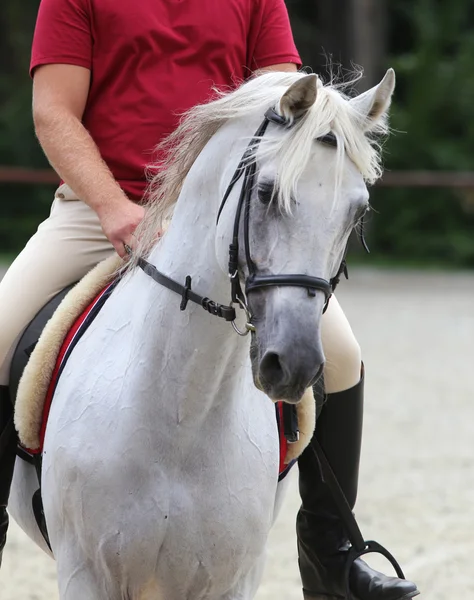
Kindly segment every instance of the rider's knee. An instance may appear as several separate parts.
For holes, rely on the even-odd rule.
[[[339,339],[337,344],[332,344],[330,352],[326,354],[326,362],[324,374],[325,380],[325,389],[327,393],[334,393],[346,390],[354,386],[360,381],[361,373],[361,348],[354,335],[350,331],[350,335],[346,335]]]
[[[10,368],[14,350],[19,336],[15,337],[17,338],[0,340],[0,385],[8,385],[9,382]]]

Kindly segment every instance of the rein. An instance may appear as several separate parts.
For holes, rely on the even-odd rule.
[[[157,270],[156,267],[143,258],[138,258],[138,266],[156,282],[181,296],[180,310],[184,311],[189,301],[196,303],[209,313],[231,323],[236,333],[242,336],[255,331],[255,326],[251,323],[252,317],[247,304],[246,295],[254,290],[274,286],[304,287],[310,296],[314,297],[317,291],[324,292],[325,298],[324,313],[327,309],[330,298],[339,282],[342,274],[348,277],[345,255],[335,276],[329,281],[322,278],[301,274],[259,275],[251,257],[249,233],[251,197],[256,175],[256,162],[252,161],[270,122],[288,128],[293,125],[271,108],[265,112],[263,121],[252,138],[240,161],[223,197],[218,211],[216,224],[218,223],[223,209],[236,183],[243,177],[243,181],[235,217],[232,241],[229,247],[229,276],[231,287],[231,305],[223,305],[196,293],[191,289],[192,281],[191,276],[186,276],[184,286]],[[245,285],[245,295],[242,289],[239,276],[239,234],[242,211],[244,216],[244,243],[246,262],[249,272]],[[235,322],[236,317],[235,304],[245,311],[247,320],[244,331],[239,329]],[[333,133],[317,138],[317,141],[334,146],[338,143]],[[131,249],[126,245],[126,251],[131,255]]]
[[[156,269],[156,267],[142,258],[138,258],[138,265],[142,270],[156,282],[181,296],[180,310],[185,311],[189,300],[200,305],[211,314],[224,319],[233,323],[236,317],[236,312],[232,305],[226,306],[213,301],[206,297],[200,296],[191,289],[192,278],[188,275],[186,278],[184,287],[183,285],[168,277]]]

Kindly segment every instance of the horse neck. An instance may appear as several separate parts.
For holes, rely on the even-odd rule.
[[[223,152],[218,141],[211,141],[205,148],[186,178],[175,209],[171,223],[161,242],[153,249],[149,261],[163,272],[183,284],[187,275],[192,277],[192,286],[197,293],[227,303],[229,299],[229,284],[227,276],[223,273],[217,262],[215,238],[218,201],[221,194],[219,174],[226,169],[225,159],[227,152]],[[222,135],[216,134],[222,140]],[[220,149],[216,153],[216,146]]]
[[[159,352],[164,353],[163,359],[166,368],[172,370],[173,381],[180,380],[176,387],[183,400],[199,396],[199,413],[205,412],[205,405],[211,406],[216,399],[227,395],[226,391],[235,386],[242,365],[248,365],[248,341],[238,337],[229,323],[204,311],[199,305],[189,302],[185,312],[179,311],[180,297],[154,283],[159,289],[153,289],[149,302],[153,303],[157,326],[150,329],[148,316],[144,326],[145,335],[152,336]],[[230,286],[228,278],[217,262],[215,238],[216,234],[216,216],[224,179],[231,176],[240,158],[236,153],[235,165],[228,165],[232,141],[225,147],[225,136],[218,134],[218,139],[206,147],[186,179],[169,228],[163,239],[151,253],[150,260],[160,271],[183,284],[187,275],[192,276],[192,288],[197,293],[223,304],[230,303]],[[250,366],[245,370],[247,376],[240,375],[240,385],[245,385],[251,380]],[[237,144],[245,149],[245,141],[241,141]],[[220,173],[225,173],[221,183]]]

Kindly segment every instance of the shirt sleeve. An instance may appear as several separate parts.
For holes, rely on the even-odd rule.
[[[286,63],[293,63],[300,67],[301,60],[294,42],[287,10],[284,0],[261,0],[256,4],[260,4],[257,19],[254,19],[255,29],[253,33],[254,38],[252,46],[253,51],[249,64],[252,71],[275,64]]]
[[[88,0],[41,0],[33,40],[30,67],[30,74],[33,75],[35,67],[45,64],[68,64],[80,66],[91,69],[92,61],[92,40],[90,10]]]

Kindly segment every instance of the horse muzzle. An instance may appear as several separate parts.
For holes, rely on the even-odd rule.
[[[303,346],[289,348],[285,351],[274,348],[265,351],[254,368],[254,376],[262,390],[274,401],[283,401],[295,404],[300,401],[306,389],[316,383],[322,374],[324,366],[324,354],[317,348],[308,349]]]

